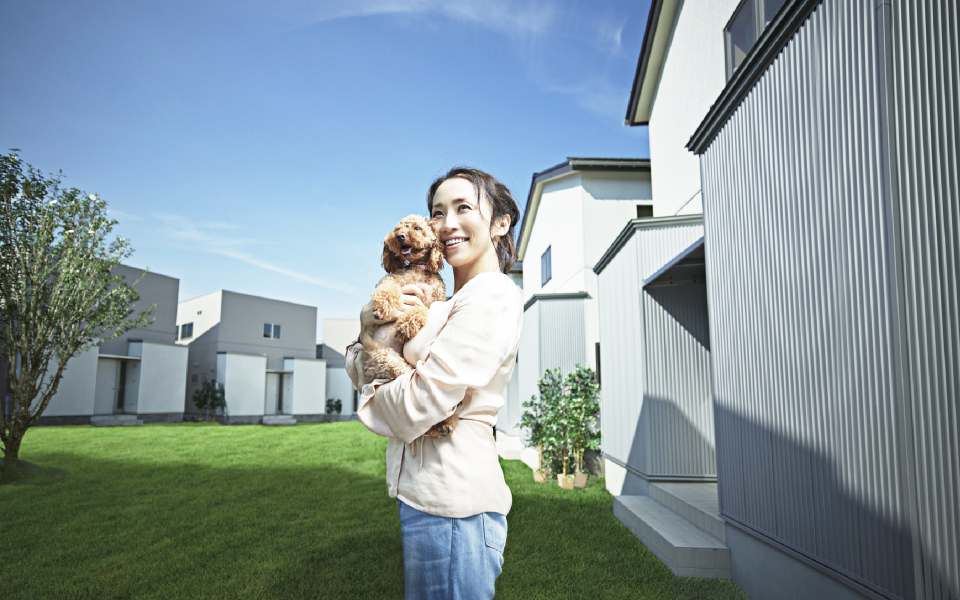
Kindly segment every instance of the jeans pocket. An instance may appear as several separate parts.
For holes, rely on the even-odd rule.
[[[482,513],[482,519],[484,539],[486,546],[502,554],[504,549],[507,532],[507,526],[505,516],[498,513],[487,512],[489,513]]]

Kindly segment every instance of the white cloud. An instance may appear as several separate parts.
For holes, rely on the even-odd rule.
[[[353,285],[340,281],[300,272],[255,256],[246,250],[252,246],[261,246],[267,243],[257,239],[229,235],[222,232],[241,229],[236,225],[222,222],[198,223],[181,215],[155,215],[164,225],[164,234],[167,238],[191,243],[190,248],[235,259],[256,267],[271,271],[330,290],[360,296],[358,289]]]
[[[110,217],[118,220],[138,222],[144,220],[143,217],[133,214],[111,209],[110,208],[107,212]]]

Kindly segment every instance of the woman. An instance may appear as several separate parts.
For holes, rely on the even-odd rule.
[[[392,381],[362,382],[360,364],[362,348],[358,343],[347,349],[347,369],[361,393],[358,418],[373,432],[390,438],[387,450],[387,479],[389,496],[398,498],[404,554],[405,598],[492,599],[495,579],[500,575],[507,530],[506,516],[513,501],[499,465],[493,427],[503,403],[502,394],[513,372],[521,333],[522,293],[506,274],[516,258],[512,234],[520,213],[508,189],[493,177],[476,169],[454,168],[431,185],[426,202],[431,216],[439,222],[447,263],[453,267],[454,289],[450,300],[431,304],[427,325],[403,347],[404,358],[416,369]],[[445,438],[424,436],[431,427],[455,413],[461,418],[455,431]],[[416,284],[401,288],[406,306],[422,305],[423,292]],[[377,327],[370,303],[361,310],[361,328]]]

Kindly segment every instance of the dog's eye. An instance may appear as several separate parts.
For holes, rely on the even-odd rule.
[[[421,231],[421,228],[419,227],[414,227],[414,230],[417,231]]]

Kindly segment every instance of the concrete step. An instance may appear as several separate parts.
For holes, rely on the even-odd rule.
[[[90,418],[90,424],[99,427],[122,426],[133,426],[142,425],[144,421],[137,419],[136,415],[95,415]]]
[[[716,483],[666,483],[660,482],[651,484],[649,490],[649,496],[692,523],[703,531],[712,535],[721,541],[725,542],[725,523],[719,512],[718,492]]]
[[[692,523],[649,496],[615,496],[613,500],[613,514],[639,538],[676,576],[731,579],[731,564],[730,551],[722,541],[700,529]]]
[[[296,418],[290,415],[265,415],[262,420],[262,424],[267,426],[290,425],[295,425],[297,422]]]

